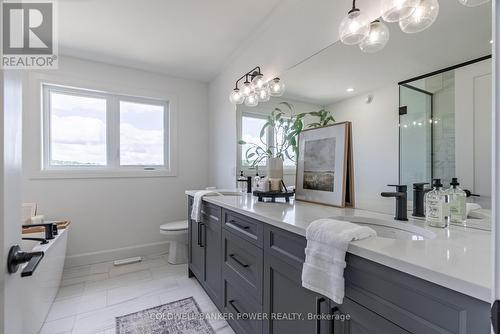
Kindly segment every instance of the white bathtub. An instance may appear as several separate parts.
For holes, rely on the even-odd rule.
[[[24,251],[44,251],[44,256],[32,276],[24,277],[20,277],[22,284],[22,291],[23,295],[21,299],[24,303],[23,308],[24,313],[23,326],[23,334],[34,334],[38,333],[42,326],[59,289],[65,260],[68,233],[68,229],[61,229],[55,239],[51,240],[46,245],[41,245],[39,241],[22,240],[21,249]],[[44,233],[34,233],[32,234],[24,234],[23,237],[44,237]],[[19,268],[18,275],[26,265]]]

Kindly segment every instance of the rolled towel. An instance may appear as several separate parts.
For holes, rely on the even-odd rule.
[[[471,212],[474,211],[482,209],[482,208],[479,204],[475,203],[466,203],[466,212],[467,218]]]
[[[202,191],[197,191],[194,196],[191,213],[191,219],[195,221],[196,222],[200,222],[201,220],[201,211],[202,205],[201,205],[203,197],[210,194],[221,195],[217,192],[212,190],[200,190]]]
[[[346,267],[345,256],[350,242],[354,240],[359,240],[377,235],[372,228],[366,226],[362,226],[349,222],[330,219],[320,219],[311,223],[306,231],[307,246],[305,251],[306,257],[302,272],[302,286],[308,289],[321,294],[329,298],[338,304],[342,304],[345,291],[344,276],[344,268]]]

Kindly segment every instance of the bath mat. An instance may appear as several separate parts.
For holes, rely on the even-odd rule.
[[[202,314],[199,307],[193,297],[188,298],[179,300],[155,307],[143,310],[116,318],[116,333],[120,334],[212,334],[216,333]]]

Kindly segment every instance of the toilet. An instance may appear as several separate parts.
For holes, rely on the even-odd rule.
[[[187,263],[188,259],[188,220],[184,220],[180,221],[166,223],[160,226],[160,234],[165,235],[169,243],[169,247],[168,262],[171,264],[182,264]]]

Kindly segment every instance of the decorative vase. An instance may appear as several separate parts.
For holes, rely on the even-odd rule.
[[[272,157],[274,158],[268,158],[267,165],[267,177],[270,178],[283,180],[283,160],[280,158]]]

